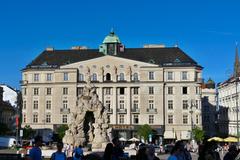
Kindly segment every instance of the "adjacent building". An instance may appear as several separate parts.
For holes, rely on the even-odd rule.
[[[61,124],[68,124],[70,121],[70,113],[75,111],[77,97],[82,93],[84,85],[86,84],[87,74],[90,73],[91,82],[96,88],[100,99],[108,110],[109,122],[113,129],[113,133],[126,138],[130,138],[135,134],[136,130],[139,125],[148,124],[157,131],[156,135],[161,139],[190,139],[190,134],[193,124],[202,128],[201,99],[202,67],[187,54],[177,47],[166,47],[162,45],[145,45],[144,48],[125,48],[116,34],[112,31],[104,40],[98,49],[89,49],[85,47],[74,47],[69,50],[56,50],[53,48],[48,48],[22,70],[22,81],[21,81],[23,100],[23,119],[22,126],[29,125],[35,129],[54,129]]]
[[[10,130],[14,130],[16,129],[15,126],[15,118],[16,110],[14,106],[13,107],[9,101],[4,101],[3,99],[4,91],[3,87],[0,86],[0,122],[1,124],[5,124]]]
[[[218,107],[219,115],[218,119],[219,127],[219,133],[226,136],[228,135],[237,136],[237,120],[240,120],[239,117],[239,103],[240,105],[239,98],[240,85],[239,80],[240,70],[239,66],[238,49],[236,48],[235,62],[234,67],[234,73],[230,78],[223,82],[218,84]]]
[[[205,83],[202,86],[202,122],[203,130],[205,131],[205,135],[208,137],[210,137],[217,136],[218,132],[217,119],[218,112],[217,111],[217,99],[215,83],[212,79],[208,78],[210,79]]]

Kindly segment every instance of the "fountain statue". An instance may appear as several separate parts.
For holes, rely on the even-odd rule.
[[[68,124],[69,129],[65,132],[65,136],[63,138],[63,143],[73,144],[75,146],[81,145],[84,146],[89,143],[90,144],[92,144],[92,148],[95,149],[100,149],[104,147],[109,141],[109,139],[107,131],[109,129],[107,111],[99,99],[95,88],[91,83],[90,78],[90,70],[88,67],[87,74],[87,83],[84,87],[83,92],[82,94],[78,96],[76,106],[76,112],[72,112],[71,115],[71,121],[69,125]],[[92,117],[91,119],[91,115],[92,113]]]

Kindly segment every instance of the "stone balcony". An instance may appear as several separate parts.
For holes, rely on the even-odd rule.
[[[157,113],[157,109],[155,108],[147,108],[146,112],[147,110],[147,113]]]
[[[63,114],[69,114],[70,112],[70,108],[60,108],[60,113]]]
[[[108,111],[107,112],[108,114],[112,114],[113,113],[113,109],[111,108],[106,110]]]
[[[127,113],[127,109],[119,109],[118,107],[117,112],[118,113],[122,113],[126,114]]]
[[[132,108],[131,111],[133,113],[140,113],[140,109],[138,108]]]

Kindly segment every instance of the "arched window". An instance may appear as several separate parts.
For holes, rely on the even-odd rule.
[[[110,81],[111,79],[111,75],[112,74],[108,73],[106,75],[106,81]]]
[[[133,75],[133,79],[132,80],[134,81],[138,81],[138,73],[134,73]]]
[[[79,81],[84,81],[84,75],[83,74],[79,74]]]
[[[97,81],[97,74],[95,73],[93,73],[92,77],[92,81]]]
[[[119,79],[120,81],[124,81],[124,73],[120,73]]]

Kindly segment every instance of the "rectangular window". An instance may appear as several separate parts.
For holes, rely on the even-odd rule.
[[[23,114],[23,122],[26,123],[26,114]]]
[[[188,124],[188,115],[183,115],[183,124]]]
[[[133,118],[133,122],[134,124],[138,124],[139,123],[139,119],[138,115],[134,115]]]
[[[138,87],[134,87],[133,89],[133,93],[134,95],[138,95],[138,90],[139,88]]]
[[[168,124],[173,124],[173,115],[168,115]]]
[[[195,104],[196,109],[199,109],[199,101],[197,100],[196,99]]]
[[[38,109],[38,101],[33,101],[33,109]]]
[[[153,100],[149,100],[149,109],[154,109],[154,101]]]
[[[150,95],[154,94],[154,87],[150,86],[152,87],[149,87],[149,94],[152,94]]]
[[[77,90],[77,96],[84,94],[83,93],[83,87],[78,87]]]
[[[168,92],[166,93],[170,94],[173,94],[173,87],[166,87],[168,88]]]
[[[196,94],[201,94],[201,88],[200,87],[196,87]]]
[[[167,80],[173,80],[173,72],[167,72]]]
[[[63,108],[66,109],[68,108],[68,101],[67,100],[63,100]]]
[[[68,93],[68,88],[63,88],[63,95],[67,95]]]
[[[119,122],[120,124],[124,124],[124,115],[120,114],[119,117]]]
[[[169,110],[173,110],[173,100],[168,100],[168,108]]]
[[[111,88],[105,88],[105,95],[111,95]]]
[[[52,94],[51,90],[52,92],[52,88],[46,88],[46,93],[47,95],[51,95]]]
[[[62,115],[62,123],[67,123],[67,115]]]
[[[52,73],[47,73],[46,77],[46,81],[52,81]]]
[[[187,75],[187,71],[183,71],[182,74],[182,80],[187,80],[188,79]]]
[[[105,105],[108,111],[110,111],[111,107],[111,101],[110,100],[106,100],[105,103]]]
[[[64,72],[66,73],[63,73],[63,79],[64,81],[68,81],[68,73]]]
[[[182,106],[183,104],[183,109],[186,110],[188,109],[188,100],[184,100],[181,102],[183,102]]]
[[[149,74],[149,80],[154,80],[154,72],[150,71]]]
[[[33,114],[33,123],[38,123],[38,115],[37,114]]]
[[[34,94],[33,92],[34,95],[39,95],[39,88],[34,88],[33,90]]]
[[[182,94],[188,94],[188,87],[182,87]]]
[[[46,109],[50,109],[49,110],[51,109],[51,102],[52,101],[48,100],[46,102]]]
[[[51,123],[51,115],[47,114],[46,117],[46,123]]]
[[[124,109],[124,100],[120,100],[119,103],[119,107],[120,109]]]
[[[133,103],[133,109],[138,109],[138,100],[134,100]]]
[[[125,93],[124,94],[125,88],[124,87],[120,87],[119,89],[120,95],[124,95]]]
[[[23,95],[27,95],[27,88],[23,88]]]
[[[196,115],[196,124],[199,124],[199,115]]]
[[[149,115],[149,124],[153,124],[154,122],[154,115]]]
[[[39,75],[40,74],[36,73],[34,75],[34,82],[38,82],[39,80]]]
[[[23,101],[23,109],[26,109],[26,101]]]

